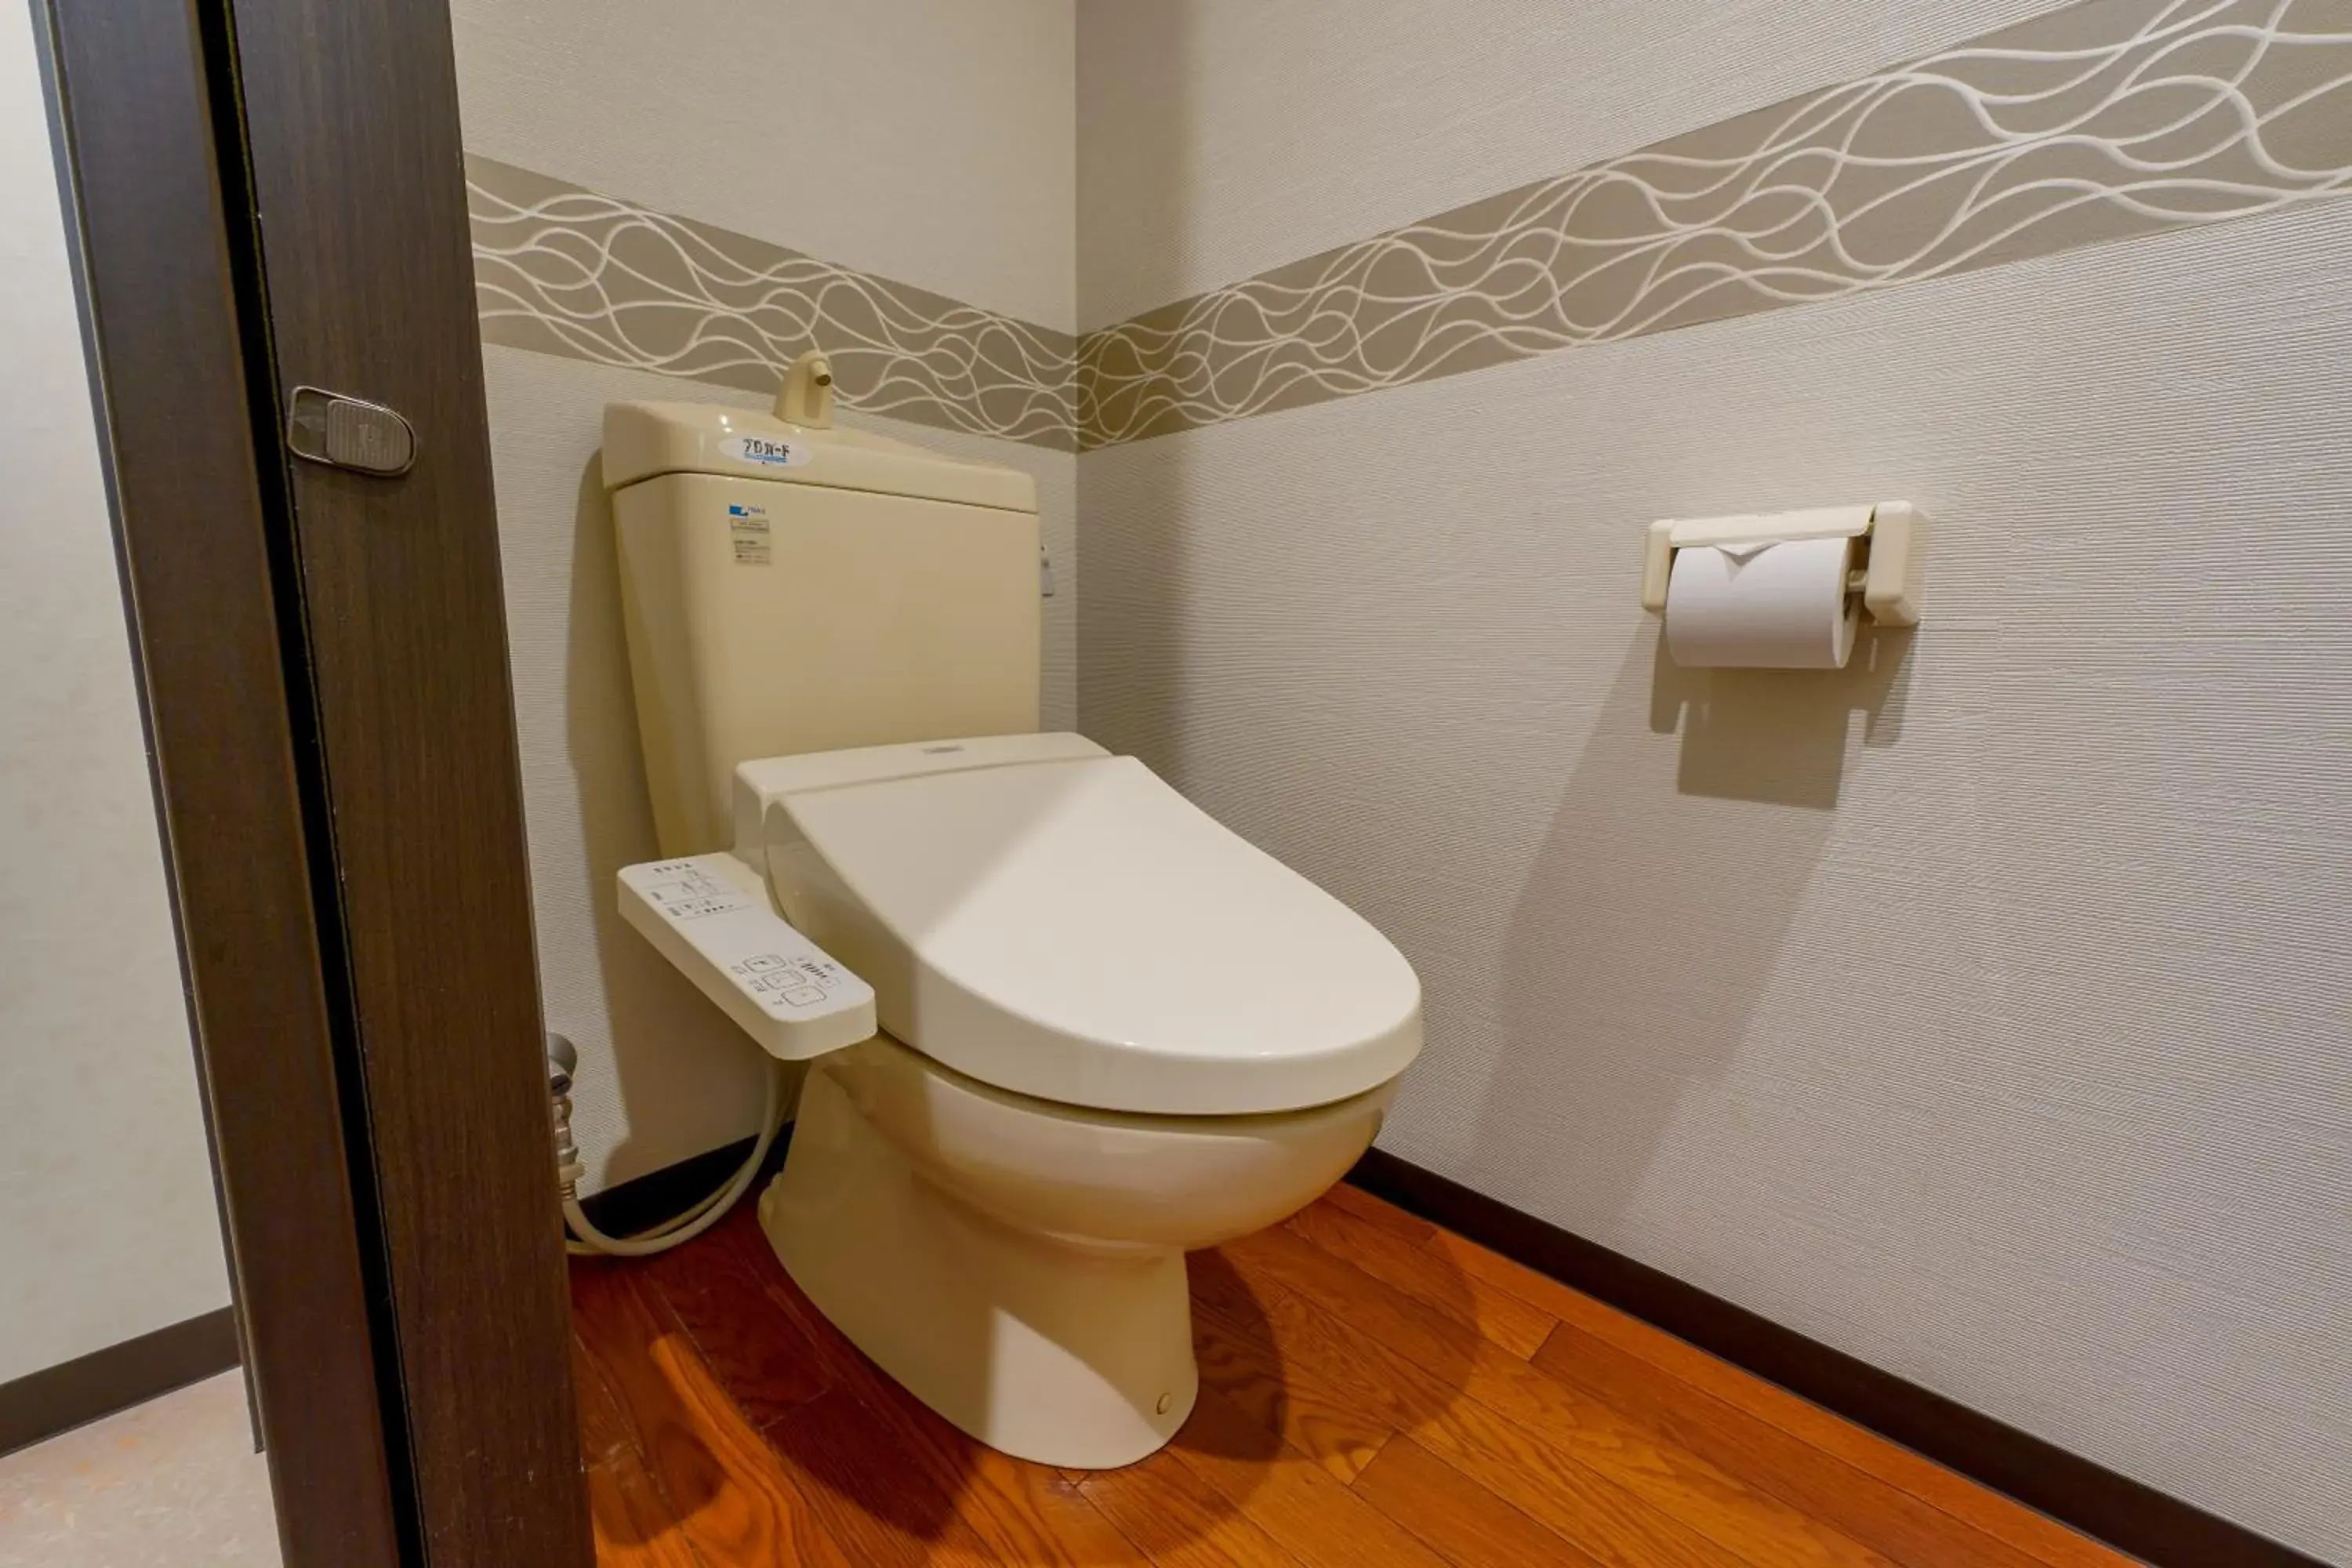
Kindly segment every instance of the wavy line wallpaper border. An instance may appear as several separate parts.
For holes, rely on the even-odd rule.
[[[1077,410],[1083,447],[1098,447],[1498,364],[1565,348],[1665,331],[2189,225],[2252,216],[2352,185],[2352,0],[2086,0],[1918,61],[1745,115],[1265,273],[1080,336]]]
[[[1936,55],[1693,132],[1305,259],[1076,337],[478,155],[466,162],[484,341],[764,392],[812,342],[830,352],[843,401],[866,412],[1065,450],[1095,448],[1483,368],[1567,348],[1657,332],[2192,225],[2243,217],[2352,189],[2352,0],[2084,0]]]
[[[1074,337],[761,240],[584,189],[515,165],[468,153],[466,161],[478,302],[485,342],[759,391],[772,391],[790,360],[814,342],[827,349],[842,402],[866,412],[1072,451],[1076,449]]]

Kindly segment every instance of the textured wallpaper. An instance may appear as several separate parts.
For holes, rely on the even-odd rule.
[[[1654,206],[1628,183],[1549,182],[1540,224],[1448,130],[1476,92],[1477,47],[1429,29],[1377,52],[1334,34],[1323,78],[1381,84],[1416,135],[1397,177],[1481,218],[1428,251],[1465,270],[1436,276],[1374,234],[1318,311],[1276,316],[1228,289],[1218,337],[1168,371],[1209,421],[1082,452],[1081,726],[1139,755],[1218,817],[1346,899],[1397,940],[1425,981],[1429,1038],[1381,1136],[1392,1152],[2328,1561],[2352,1561],[2352,205],[2328,195],[2352,151],[2343,5],[2164,5],[2090,6],[1937,57],[1933,72],[1839,70],[1762,115],[1819,45],[1820,6],[1643,7],[1559,7],[1515,35],[1525,77],[1610,68],[1607,100],[1675,106],[1690,127],[1604,169],[1681,147],[1738,178],[1703,201]],[[1679,671],[1637,603],[1647,521],[1906,496],[1937,520],[1919,631],[1870,637],[1844,672]],[[1198,53],[1088,44],[1097,29],[1176,31],[1202,0],[1139,10],[1108,0],[1081,9],[1081,55],[1134,73],[1087,85],[1081,142],[1130,170],[1120,139],[1180,162],[1190,221],[1320,257],[1329,235],[1267,195],[1298,172],[1192,121]],[[1719,293],[1655,294],[1675,267],[1658,215],[1691,219],[1689,257],[1710,266],[1782,223],[1806,265],[1768,296],[1748,262],[1716,268]],[[1559,289],[1569,260],[1624,254],[1674,331],[1599,330],[1641,296]],[[1130,298],[1155,254],[1095,236],[1082,298]],[[1260,403],[1260,374],[1305,367],[1369,381]],[[1496,264],[1526,287],[1423,308]],[[1748,150],[1786,129],[1791,164],[1754,187]],[[1475,372],[1412,356],[1455,321]],[[1495,298],[1542,330],[1493,349]],[[1297,141],[1314,141],[1320,103],[1291,96]],[[1720,115],[1682,86],[1729,80]],[[1339,150],[1330,181],[1382,178]],[[1601,146],[1615,121],[1558,133]],[[1910,162],[1857,169],[1850,148]]]
[[[567,182],[818,256],[860,273],[902,280],[992,311],[1066,332],[1074,329],[1074,4],[1065,0],[448,0],[467,153],[561,176]]]
[[[2336,0],[2088,0],[1952,49],[1675,137],[1625,156],[1495,195],[1084,334],[1078,405],[1086,445],[1100,446],[1477,369],[1529,355],[1900,284],[2175,226],[2252,216],[2344,190],[2352,180],[2352,9]]]
[[[855,408],[924,425],[1069,449],[1076,446],[1071,336],[758,240],[475,155],[467,163],[478,292],[484,341],[753,391],[772,392],[783,369],[806,347],[823,346],[835,369],[837,396]]]
[[[482,320],[488,341],[756,391],[812,342],[833,353],[844,398],[864,410],[956,430],[1060,447],[1099,447],[1483,368],[1522,357],[1875,289],[2175,226],[2255,216],[2352,186],[2352,7],[2343,0],[2085,0],[1928,57],[1672,137],[1643,150],[1499,194],[1072,338],[949,297],[477,155],[467,162]]]

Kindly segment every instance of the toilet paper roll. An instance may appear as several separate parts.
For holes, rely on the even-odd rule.
[[[1842,537],[1725,546],[1686,547],[1675,552],[1670,574],[1664,620],[1667,651],[1676,664],[1690,667],[1835,668],[1845,667],[1852,652],[1858,605],[1845,588],[1855,541]]]

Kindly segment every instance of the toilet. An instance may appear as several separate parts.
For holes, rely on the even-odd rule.
[[[886,1373],[954,1426],[1004,1453],[1060,1467],[1113,1468],[1153,1453],[1182,1425],[1197,1393],[1183,1255],[1270,1226],[1317,1199],[1362,1154],[1421,1039],[1419,982],[1397,949],[1341,902],[1213,821],[1140,763],[1072,733],[1039,733],[1041,554],[1034,484],[1027,474],[831,425],[823,359],[805,355],[770,416],[698,404],[616,403],[606,409],[603,465],[618,526],[625,626],[659,846],[765,898],[765,911],[871,987],[877,1034],[812,1053],[783,1169],[759,1201],[759,1221],[785,1269],[818,1309]],[[692,952],[662,950],[722,1002],[749,977],[695,973]]]

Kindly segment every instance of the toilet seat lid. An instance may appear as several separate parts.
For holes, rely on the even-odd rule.
[[[783,792],[773,797],[852,907],[814,920],[813,934],[875,984],[883,1027],[937,1061],[998,1088],[1088,1109],[1179,1114],[1265,1113],[1321,1105],[1371,1089],[1396,1076],[1420,1049],[1420,986],[1397,949],[1352,910],[1211,818],[1131,757],[1110,756],[1080,741],[1087,755],[983,766]]]

